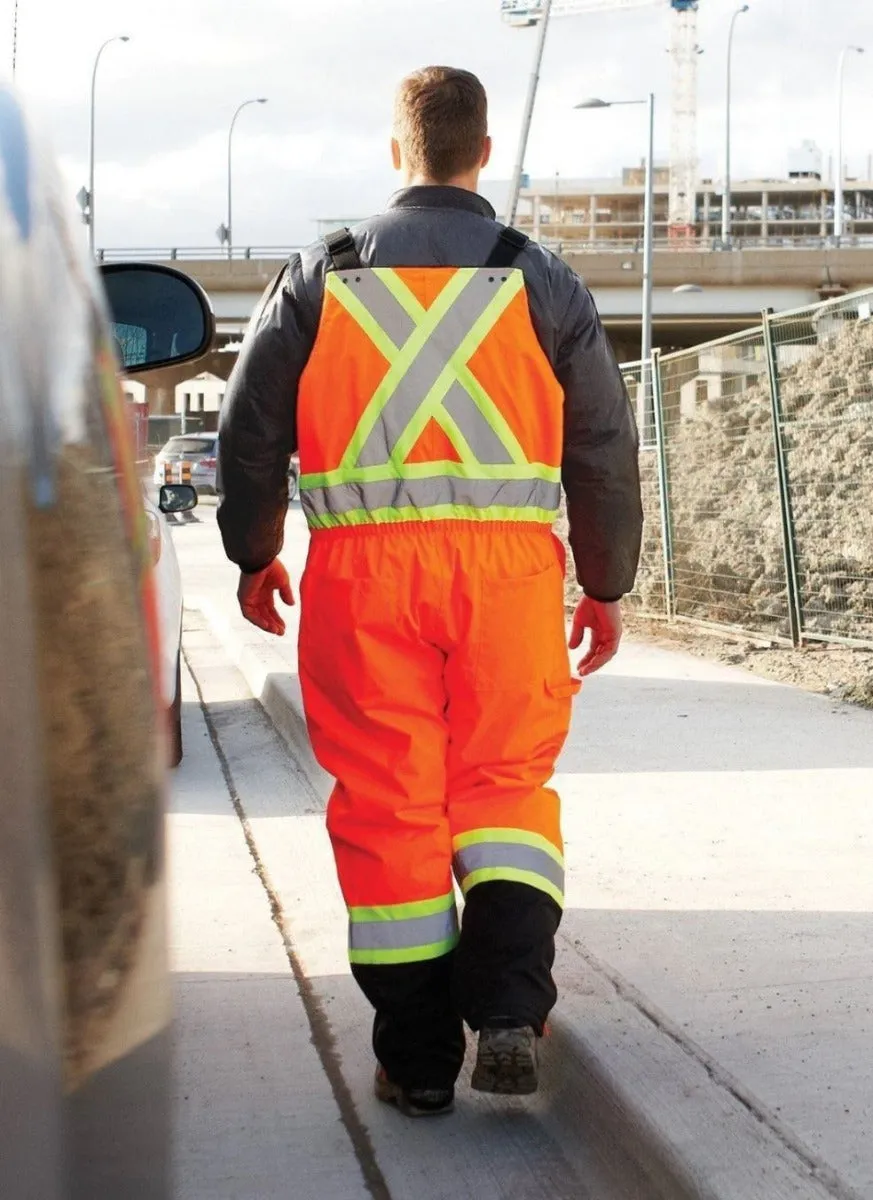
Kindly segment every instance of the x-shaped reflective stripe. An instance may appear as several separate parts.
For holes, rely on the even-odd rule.
[[[326,288],[345,308],[387,360],[390,368],[362,415],[340,469],[379,467],[391,462],[401,467],[431,418],[435,419],[453,443],[463,463],[496,465],[525,464],[527,457],[499,409],[469,369],[468,363],[525,283],[519,269],[500,274],[486,268],[459,268],[429,309],[425,309],[399,276],[391,269],[373,268],[354,272],[328,273]]]

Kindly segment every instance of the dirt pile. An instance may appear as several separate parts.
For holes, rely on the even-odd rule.
[[[789,633],[784,553],[770,399],[766,373],[757,364],[753,383],[734,394],[696,403],[693,412],[680,412],[680,389],[665,378],[665,421],[674,549],[677,612],[681,615],[783,636]],[[781,370],[780,387],[788,476],[796,533],[797,562],[805,629],[820,634],[873,638],[873,521],[870,498],[873,487],[873,326],[853,319],[804,350],[802,359]],[[637,594],[641,610],[663,613],[664,603],[655,454],[645,452],[643,466],[647,529]],[[796,346],[785,347],[780,356],[798,352]]]

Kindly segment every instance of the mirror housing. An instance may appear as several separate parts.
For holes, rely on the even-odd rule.
[[[160,487],[158,507],[163,514],[172,514],[191,511],[198,504],[198,496],[195,488],[189,484],[165,484]]]
[[[155,264],[125,263],[100,266],[100,270],[110,314],[117,352],[123,370],[128,373],[179,365],[199,358],[211,348],[215,333],[215,320],[209,300],[204,290],[195,280],[175,269]]]

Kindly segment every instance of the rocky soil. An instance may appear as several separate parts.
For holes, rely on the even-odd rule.
[[[665,415],[674,545],[677,611],[683,615],[772,635],[788,633],[783,542],[769,392],[760,358],[750,364],[745,387],[729,396],[699,402],[693,412],[680,413],[680,385],[695,378],[698,364],[686,356],[682,361],[665,363]],[[873,639],[873,325],[852,317],[822,333],[800,361],[781,370],[781,393],[788,472],[796,531],[798,566],[806,627],[810,632]],[[665,606],[655,454],[643,453],[643,489],[648,521],[636,599],[642,611],[660,613]],[[780,355],[798,354],[794,344]]]

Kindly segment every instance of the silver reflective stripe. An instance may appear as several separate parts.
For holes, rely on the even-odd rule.
[[[460,883],[473,872],[483,869],[513,868],[534,873],[548,880],[563,892],[565,873],[563,867],[545,851],[516,842],[486,842],[473,844],[456,851],[454,860],[455,872]]]
[[[417,327],[415,321],[406,311],[377,273],[371,269],[363,269],[359,272],[343,272],[338,277],[341,282],[347,285],[368,311],[398,349],[402,348]]]
[[[427,916],[413,918],[366,922],[351,922],[349,929],[349,942],[351,951],[369,951],[413,949],[440,943],[456,937],[458,932],[458,918],[456,909],[453,904],[449,910]]]
[[[452,385],[442,405],[458,426],[479,463],[488,465],[509,464],[513,462],[512,456],[495,431],[488,423],[465,388],[457,380]]]
[[[517,509],[532,508],[551,512],[559,509],[561,484],[540,479],[518,480],[496,480],[468,479],[451,476],[438,476],[431,478],[409,479],[393,479],[375,482],[342,484],[304,489],[300,493],[304,511],[314,516],[333,515],[338,516],[349,512],[412,508],[425,509],[446,505],[463,508],[486,509],[496,506]]]
[[[382,409],[379,418],[362,448],[356,465],[360,467],[380,466],[387,463],[395,447],[450,361],[457,352],[475,324],[498,294],[501,277],[480,270],[473,276],[424,344]]]

